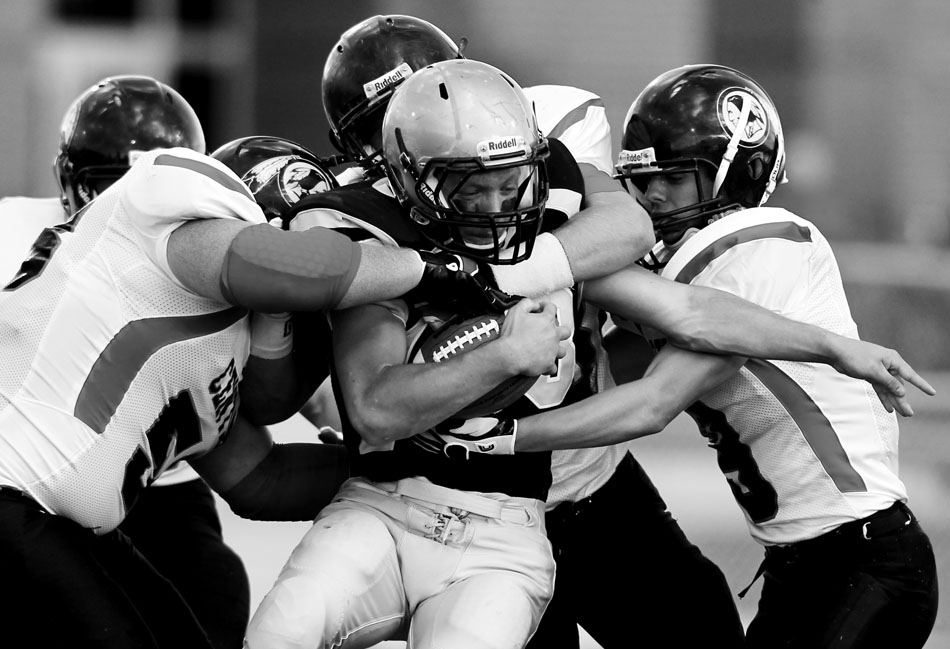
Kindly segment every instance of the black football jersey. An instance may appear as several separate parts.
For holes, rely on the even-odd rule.
[[[411,476],[423,476],[437,484],[466,491],[499,492],[512,496],[545,499],[551,483],[550,452],[522,453],[509,456],[471,454],[468,459],[450,458],[441,452],[441,444],[436,436],[428,432],[395,442],[382,449],[368,449],[352,426],[339,392],[334,385],[345,441],[351,454],[351,473],[377,481],[392,481]],[[318,225],[333,228],[357,240],[374,238],[390,244],[426,250],[429,246],[400,203],[386,191],[385,182],[364,181],[305,198],[299,203],[289,221],[293,230]],[[565,289],[541,298],[554,302],[558,307],[562,325],[571,325],[574,332],[570,351],[559,364],[559,373],[553,377],[541,376],[522,398],[498,414],[503,416],[520,417],[580,400],[594,393],[602,376],[598,376],[597,351],[600,345],[600,313],[583,305],[575,289]],[[575,204],[580,205],[584,192],[583,177],[571,154],[559,141],[551,139],[551,156],[547,162],[551,190],[576,196]],[[430,321],[444,319],[445,313],[427,313],[428,306],[410,306],[407,333],[409,348],[407,362],[422,362],[419,350],[433,330]],[[549,206],[544,213],[541,231],[552,231],[573,215]],[[557,205],[570,204],[569,200],[557,201]]]

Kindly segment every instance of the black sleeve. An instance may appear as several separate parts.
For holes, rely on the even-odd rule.
[[[547,170],[550,189],[570,191],[580,196],[582,201],[585,194],[585,186],[582,172],[573,156],[565,145],[556,139],[549,138],[550,155],[547,162]],[[548,231],[555,230],[567,221],[568,215],[557,209],[550,208],[545,210],[543,230]]]

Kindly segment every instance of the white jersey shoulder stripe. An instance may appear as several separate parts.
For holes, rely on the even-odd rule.
[[[79,393],[73,415],[95,432],[102,434],[141,368],[156,351],[171,344],[223,331],[245,316],[247,312],[244,308],[235,307],[203,315],[148,318],[128,323],[118,332],[103,350],[93,365]]]
[[[755,375],[783,406],[799,429],[828,475],[842,493],[861,493],[867,491],[867,487],[861,476],[855,469],[841,444],[841,440],[829,420],[819,407],[803,388],[774,364],[760,359],[749,359],[745,366],[751,373]]]
[[[241,182],[229,176],[218,169],[200,160],[164,153],[156,156],[153,165],[158,166],[166,166],[182,168],[204,175],[227,189],[239,193],[254,202],[254,198],[249,189]]]
[[[675,281],[688,284],[713,261],[735,246],[752,241],[771,238],[778,238],[796,242],[812,242],[811,231],[807,226],[791,221],[765,223],[744,228],[715,240],[694,256],[678,270],[674,269],[675,259],[670,262],[664,275],[668,276],[671,271],[675,272]]]
[[[586,118],[587,112],[590,107],[604,107],[604,103],[598,96],[579,105],[570,111],[560,119],[558,123],[547,133],[547,137],[557,139],[572,126],[581,122]]]

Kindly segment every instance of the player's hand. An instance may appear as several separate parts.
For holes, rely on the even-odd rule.
[[[503,357],[513,375],[520,374],[529,376],[552,375],[557,374],[557,361],[565,356],[567,349],[567,340],[570,336],[570,328],[559,325],[559,318],[557,307],[551,302],[541,302],[527,298],[522,300],[508,311],[502,324],[498,343],[506,345]]]
[[[418,252],[425,265],[422,277],[417,286],[403,297],[411,304],[450,304],[459,309],[476,313],[502,313],[516,304],[522,298],[509,295],[498,289],[488,266],[462,256],[447,253]]]
[[[468,459],[471,453],[494,455],[513,455],[517,431],[517,420],[508,418],[481,417],[467,420],[458,427],[450,428],[444,424],[436,429],[435,433],[444,443],[443,451],[446,456],[455,459]]]
[[[932,396],[936,393],[935,389],[912,368],[895,350],[864,341],[841,337],[838,341],[838,353],[833,367],[840,372],[852,377],[866,380],[871,383],[886,410],[908,417],[913,416],[913,410],[908,400],[904,381],[908,382],[926,394]]]

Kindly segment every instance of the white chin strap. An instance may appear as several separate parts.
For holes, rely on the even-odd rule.
[[[742,101],[739,117],[716,174],[712,191],[712,197],[715,198],[718,194],[725,180],[736,153],[748,122],[752,106],[752,102],[747,100],[742,95],[738,95]]]

